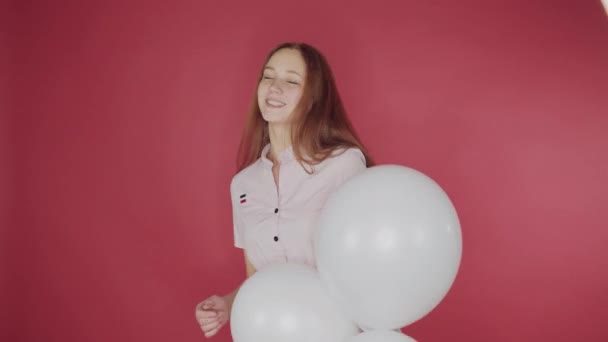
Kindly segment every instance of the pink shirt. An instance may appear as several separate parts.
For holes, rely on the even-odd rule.
[[[308,174],[296,160],[291,147],[285,150],[279,157],[280,164],[278,181],[279,185],[277,190],[272,172],[273,163],[266,156],[271,146],[266,144],[259,159],[233,177],[230,188],[233,208],[234,242],[236,247],[245,249],[248,259],[257,270],[274,263],[302,263],[316,268],[313,249],[313,237],[316,222],[329,194],[352,176],[366,169],[364,154],[358,149],[352,148],[341,154],[329,158],[315,166],[313,174]]]

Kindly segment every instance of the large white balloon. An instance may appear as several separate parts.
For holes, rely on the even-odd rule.
[[[322,286],[317,272],[307,266],[295,264],[279,264],[262,269],[246,280],[236,295],[231,312],[231,331],[234,342],[331,342],[342,341],[358,333],[357,326],[342,314]]]
[[[447,293],[455,278],[460,264],[462,247],[460,224],[453,204],[439,185],[423,173],[407,167],[395,165],[382,165],[370,168],[347,181],[330,196],[320,216],[316,238],[316,254],[318,270],[322,281],[330,294],[349,317],[366,330],[389,330],[402,327],[420,319],[437,306]]]
[[[414,339],[400,332],[380,330],[374,330],[372,331],[364,332],[346,340],[345,342],[416,342]]]

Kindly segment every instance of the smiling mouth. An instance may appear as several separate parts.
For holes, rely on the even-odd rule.
[[[286,105],[285,104],[285,103],[279,101],[268,99],[265,100],[266,105],[272,108],[280,108]]]

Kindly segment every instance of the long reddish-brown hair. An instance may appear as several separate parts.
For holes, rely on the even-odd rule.
[[[264,68],[269,59],[278,51],[285,48],[299,51],[305,62],[306,68],[306,76],[302,97],[293,114],[291,131],[292,147],[296,159],[301,163],[312,165],[320,163],[338,149],[344,149],[352,147],[359,148],[365,156],[368,167],[375,165],[348,118],[334,80],[333,74],[325,57],[315,48],[309,44],[289,42],[278,45],[267,56],[258,77],[257,84],[262,80]],[[239,171],[250,165],[259,158],[265,145],[269,143],[268,123],[262,117],[258,103],[257,91],[256,87],[244,128],[237,156],[237,166]]]

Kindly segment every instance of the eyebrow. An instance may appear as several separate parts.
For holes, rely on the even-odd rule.
[[[287,73],[292,73],[297,75],[301,77],[303,76],[297,72],[293,70],[287,70]],[[275,70],[274,68],[270,66],[267,66],[263,69],[267,70],[266,69],[274,71]]]

